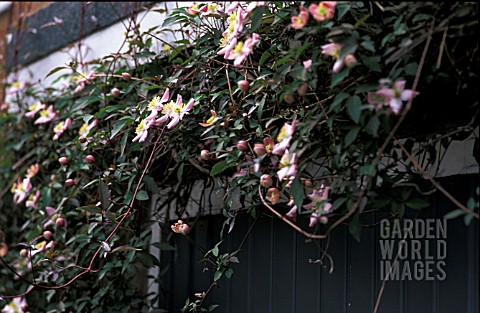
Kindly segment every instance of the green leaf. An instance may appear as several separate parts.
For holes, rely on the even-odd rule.
[[[143,190],[141,190],[137,193],[136,198],[136,199],[140,201],[144,201],[149,199],[149,196],[147,192]]]
[[[350,97],[347,101],[346,106],[348,115],[349,115],[352,120],[353,121],[358,124],[360,120],[361,110],[361,100],[359,96],[355,95],[356,96]]]
[[[444,218],[447,219],[453,219],[458,217],[466,213],[464,211],[460,209],[456,209],[444,215]]]
[[[219,253],[219,249],[217,245],[211,250],[213,255],[216,257],[217,257]]]
[[[113,249],[110,253],[113,253],[127,251],[142,251],[142,249],[135,248],[124,245],[122,246],[120,246]]]
[[[345,146],[349,146],[350,144],[354,142],[359,132],[360,128],[359,126],[354,126],[347,134],[345,137]]]
[[[152,244],[155,247],[159,248],[160,250],[167,251],[175,251],[176,249],[175,247],[166,242],[156,242]]]
[[[235,271],[231,268],[228,268],[225,272],[225,276],[229,279],[231,278],[234,272]]]
[[[111,134],[110,139],[114,138],[125,126],[130,125],[133,121],[133,119],[131,118],[125,118],[117,121],[114,126]]]
[[[98,214],[102,214],[103,213],[102,209],[97,206],[93,205],[86,205],[88,206],[83,206],[76,208],[76,210],[85,211],[92,213]]]
[[[224,272],[220,271],[217,270],[214,275],[214,281],[217,281],[222,277],[223,273]]]
[[[154,179],[150,176],[149,175],[145,175],[143,181],[144,181],[148,191],[152,194],[160,194],[160,191],[157,184]]]
[[[212,168],[209,175],[214,176],[224,171],[230,167],[227,162],[223,161],[219,161],[221,162],[216,163]]]
[[[464,217],[464,222],[466,226],[469,226],[473,218],[473,215],[471,214],[466,214]]]
[[[291,188],[291,193],[293,197],[294,203],[297,207],[297,208],[301,208],[303,203],[303,200],[305,196],[304,193],[303,185],[300,181],[300,179],[298,175],[296,175],[296,176],[292,183]]]
[[[336,112],[339,110],[335,110],[343,101],[344,100],[351,96],[347,93],[341,93],[337,95],[333,101],[330,106],[330,109],[336,111]]]
[[[355,239],[359,242],[361,237],[361,229],[360,216],[357,212],[351,219],[349,225],[349,232],[353,235]]]
[[[338,73],[333,73],[332,78],[331,87],[332,87],[344,80],[349,74],[350,70],[349,68],[345,67],[343,70]]]
[[[429,202],[423,199],[419,198],[414,198],[416,199],[413,199],[408,202],[407,201],[407,206],[413,209],[421,209],[429,206],[430,204]]]
[[[377,116],[372,116],[369,121],[365,127],[365,130],[366,132],[374,137],[378,137],[378,131],[380,124],[380,122]]]
[[[51,70],[45,77],[46,78],[55,73],[63,69],[68,69],[68,67],[62,66],[58,67],[57,67]]]
[[[99,181],[99,189],[100,201],[103,209],[106,210],[107,210],[110,205],[111,201],[110,200],[111,193],[108,187],[103,181],[101,178]]]
[[[252,32],[255,32],[260,26],[262,22],[262,18],[264,13],[265,7],[263,6],[259,7],[257,7],[253,10],[251,28]]]

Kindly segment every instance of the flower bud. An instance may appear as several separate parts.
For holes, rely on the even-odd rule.
[[[311,180],[309,179],[305,179],[303,182],[305,188],[312,188],[313,186],[313,184]]]
[[[237,84],[239,88],[240,89],[244,92],[247,92],[249,90],[250,86],[249,82],[246,80],[239,80]]]
[[[116,97],[119,97],[120,95],[121,94],[119,89],[118,88],[114,88],[111,90],[111,94]]]
[[[243,152],[247,151],[248,149],[248,144],[245,140],[242,140],[238,141],[236,145],[237,149],[238,149]]]
[[[131,75],[129,73],[125,72],[121,74],[122,78],[126,81],[129,81],[131,79]]]
[[[305,82],[301,84],[297,89],[298,94],[301,96],[305,96],[307,93],[310,87],[308,83]]]
[[[351,68],[355,67],[358,63],[357,59],[356,58],[353,54],[349,54],[345,57],[344,61],[346,66],[351,69]]]
[[[65,220],[62,218],[60,217],[56,219],[55,223],[57,228],[64,227],[65,225]]]
[[[328,218],[327,216],[321,216],[319,219],[320,223],[323,224],[327,224],[329,219]]]
[[[263,174],[260,178],[260,182],[261,186],[266,187],[264,188],[269,188],[273,183],[272,177],[271,176],[267,174]]]
[[[201,150],[200,157],[203,160],[210,160],[211,158],[211,156],[208,150]]]
[[[6,244],[4,243],[0,243],[0,257],[4,257],[8,252],[8,248]]]
[[[58,160],[61,165],[65,165],[69,164],[69,159],[66,157],[60,157]]]
[[[43,237],[48,240],[50,240],[51,239],[53,234],[52,233],[51,231],[47,230],[43,232]]]
[[[95,159],[93,155],[87,155],[84,159],[85,162],[89,164],[91,164],[95,162]]]
[[[73,179],[68,179],[65,181],[65,185],[68,187],[72,187],[71,186],[75,185],[75,183]]]
[[[293,94],[290,92],[286,92],[284,95],[284,101],[289,104],[291,104],[295,102],[295,98]]]
[[[27,257],[28,253],[29,252],[25,249],[22,249],[20,252],[20,256],[25,257]]]
[[[189,231],[190,230],[188,224],[185,224],[182,220],[178,220],[178,222],[171,226],[171,228],[173,232],[181,234],[186,235]]]
[[[79,137],[78,141],[81,143],[85,143],[87,140],[87,138],[83,136]]]
[[[255,153],[259,156],[265,155],[266,151],[264,144],[260,143],[255,143],[253,149]]]

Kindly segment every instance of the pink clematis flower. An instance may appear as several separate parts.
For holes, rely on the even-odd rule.
[[[320,21],[322,21],[326,19],[330,19],[334,17],[336,3],[338,2],[334,1],[324,1],[317,4],[312,4],[309,6],[309,10],[315,20]]]
[[[270,152],[271,154],[273,149],[275,145],[274,139],[268,137],[263,139],[264,144],[266,153],[270,154]]]
[[[244,62],[247,57],[253,50],[253,48],[259,41],[260,36],[258,34],[254,33],[253,33],[251,38],[247,39],[245,42],[241,42],[241,41],[236,44],[234,49],[229,52],[227,51],[225,55],[225,59],[232,60],[234,60],[234,66],[239,66]]]
[[[85,86],[85,84],[92,82],[95,78],[96,73],[95,70],[93,70],[88,73],[89,74],[85,73],[76,78],[76,81],[78,85],[74,91],[74,93],[77,93],[83,90]]]
[[[292,25],[291,23],[292,28],[296,29],[300,29],[304,27],[307,23],[309,18],[309,14],[307,9],[305,7],[301,6],[300,7],[300,11],[298,15],[299,16],[292,16],[291,19]]]
[[[238,1],[234,1],[226,8],[225,12],[226,14],[230,14],[234,12],[238,7],[239,3]]]
[[[33,118],[37,112],[38,113],[41,110],[45,109],[46,106],[39,101],[36,101],[33,105],[29,107],[29,112],[26,112],[25,115],[28,118]]]
[[[169,88],[167,88],[164,93],[161,99],[157,96],[152,99],[148,105],[147,109],[152,112],[146,119],[147,120],[154,120],[157,118],[159,111],[160,113],[163,109],[163,104],[167,102],[169,98]]]
[[[40,196],[40,192],[38,189],[35,194],[31,194],[26,202],[26,207],[32,207],[36,209],[38,208],[38,206],[37,202]]]
[[[55,129],[54,127],[54,132],[55,134],[53,138],[54,141],[58,140],[61,134],[70,126],[72,121],[71,118],[68,118],[64,121],[63,121],[56,125]]]
[[[36,175],[38,173],[39,167],[38,163],[31,165],[27,171],[26,177],[32,177]]]
[[[294,178],[298,171],[297,160],[296,153],[292,153],[291,156],[287,148],[280,161],[279,167],[280,169],[277,173],[277,175],[280,181],[284,181],[283,180],[288,177],[291,181],[293,177]]]
[[[28,306],[25,298],[23,297],[15,297],[17,298],[13,298],[2,310],[2,313],[22,313],[26,312]]]
[[[13,200],[15,203],[19,204],[23,202],[26,198],[27,197],[27,193],[32,189],[32,185],[30,182],[30,177],[28,176],[22,180],[21,181],[19,177],[16,184],[15,182],[12,188],[12,192],[14,193]]]
[[[79,139],[80,141],[85,140],[90,132],[98,123],[98,122],[96,119],[89,123],[90,124],[84,123],[82,126],[79,131],[80,136]]]
[[[40,116],[34,123],[35,125],[49,122],[55,118],[57,114],[53,110],[53,105],[50,105],[47,110],[43,109],[44,110],[40,111]]]
[[[332,204],[328,202],[327,203],[328,198],[328,194],[330,189],[330,187],[321,185],[323,186],[318,189],[314,189],[312,193],[307,196],[313,201],[312,202],[303,206],[305,209],[310,210],[314,210],[316,209],[321,211],[318,213],[324,214],[328,214],[332,208]]]
[[[15,83],[14,81],[8,89],[7,88],[6,95],[10,95],[15,94],[22,90],[26,87],[26,81],[16,81]]]
[[[150,119],[151,120],[143,119],[139,124],[136,129],[136,137],[133,138],[132,142],[138,141],[139,142],[144,142],[146,139],[148,135],[148,129],[154,124],[154,120]]]
[[[169,124],[167,124],[167,128],[170,129],[174,127],[176,125],[182,120],[184,115],[189,114],[189,112],[193,107],[194,103],[194,99],[193,98],[189,100],[189,101],[186,105],[182,103],[182,98],[179,94],[177,97],[177,101],[172,109],[171,114],[170,113],[171,120]]]
[[[418,92],[405,88],[406,80],[398,80],[393,84],[393,88],[383,88],[377,91],[374,96],[369,96],[369,102],[373,102],[378,101],[380,105],[388,105],[394,114],[399,114],[402,108],[404,101],[408,101],[412,99],[420,93]]]
[[[312,61],[310,58],[309,60],[303,61],[303,65],[305,69],[309,72],[311,72],[311,69]]]
[[[212,116],[204,123],[199,123],[200,126],[204,127],[208,127],[214,124],[218,119],[216,111],[212,110],[211,111]]]
[[[195,15],[201,12],[207,12],[208,8],[208,5],[203,4],[201,8],[199,8],[199,5],[195,4],[191,6],[186,10],[187,13],[191,15]]]
[[[292,208],[287,212],[285,216],[290,219],[294,221],[296,221],[297,217],[297,210],[298,210],[296,205],[294,205],[294,201],[293,199],[289,199],[291,200],[286,204]]]
[[[279,200],[281,195],[278,189],[274,187],[270,188],[269,188],[267,192],[266,199],[272,203],[272,204],[276,204]]]
[[[228,25],[227,29],[222,33],[223,38],[221,38],[220,43],[221,50],[216,53],[219,55],[225,55],[226,60],[228,56],[237,45],[237,39],[238,35],[243,29],[243,24],[248,15],[248,13],[240,6],[238,6],[237,11],[233,12],[227,19]]]
[[[334,57],[336,60],[333,67],[333,72],[336,73],[340,72],[342,70],[345,63],[344,59],[340,59],[340,53],[342,46],[341,44],[335,43],[331,43],[322,46],[322,54],[328,55]]]
[[[291,125],[287,123],[285,123],[277,137],[277,140],[278,144],[276,144],[272,151],[273,154],[283,154],[286,149],[290,146],[290,142],[294,133],[296,125],[296,120],[294,120]]]

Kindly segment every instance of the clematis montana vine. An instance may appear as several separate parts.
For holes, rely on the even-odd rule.
[[[136,129],[136,133],[137,135],[133,138],[132,142],[136,142],[136,141],[140,142],[144,142],[146,139],[148,135],[148,129],[154,124],[154,120],[153,119],[147,120],[148,119],[143,119],[139,124]]]
[[[309,227],[313,227],[319,220],[322,215],[330,213],[332,206],[332,204],[327,201],[329,197],[329,187],[323,185],[318,189],[314,189],[312,194],[308,195],[312,203],[302,206],[308,210],[317,210],[311,214]]]
[[[55,134],[52,140],[56,141],[57,140],[58,140],[61,134],[70,126],[72,121],[71,118],[68,118],[64,121],[63,121],[56,125],[55,129],[54,127],[54,132]]]
[[[33,118],[36,114],[37,113],[42,110],[45,109],[46,105],[41,103],[40,101],[36,101],[33,105],[29,107],[29,112],[26,112],[25,115],[28,118]]]
[[[296,124],[296,120],[294,120],[291,125],[287,123],[285,123],[277,137],[277,142],[278,142],[275,146],[272,151],[273,154],[283,154],[286,149],[290,146],[290,142],[294,133]]]
[[[53,105],[51,105],[47,108],[49,109],[44,109],[40,111],[40,116],[34,123],[35,125],[40,124],[47,123],[54,119],[56,116],[56,112],[54,112]]]
[[[13,200],[15,203],[19,204],[23,202],[26,198],[27,197],[27,193],[32,189],[32,185],[30,182],[30,178],[28,175],[26,178],[22,180],[19,177],[16,184],[15,182],[12,187],[12,192],[14,193]]]
[[[148,105],[147,109],[152,112],[151,113],[146,119],[147,120],[155,120],[160,112],[162,112],[163,108],[163,104],[167,102],[169,98],[170,95],[169,88],[167,88],[164,93],[161,99],[157,96],[152,99]]]
[[[184,115],[189,114],[189,112],[193,107],[194,103],[194,99],[193,98],[189,100],[189,101],[186,105],[182,103],[182,98],[179,94],[177,97],[177,101],[173,107],[170,115],[171,119],[170,123],[166,125],[168,129],[170,129],[174,127],[176,125],[182,120]]]
[[[304,27],[307,23],[309,18],[309,14],[307,9],[305,7],[301,6],[300,7],[300,11],[298,15],[299,16],[292,16],[291,19],[292,25],[291,23],[292,28],[296,29],[300,29]]]
[[[400,113],[403,106],[403,102],[409,101],[419,94],[419,92],[405,88],[406,80],[398,80],[393,83],[393,88],[386,88],[382,86],[383,88],[373,93],[368,93],[368,99],[369,103],[373,104],[377,104],[377,110],[382,106],[389,106],[392,112],[396,114]]]
[[[74,93],[77,93],[81,91],[85,88],[85,84],[92,82],[95,78],[96,73],[95,70],[93,70],[88,73],[85,73],[76,78],[77,86],[75,90],[74,89]]]
[[[277,175],[280,181],[282,181],[286,178],[290,178],[290,179],[294,178],[298,171],[296,152],[291,154],[287,148],[280,161],[279,167],[280,169],[277,173]]]
[[[334,16],[335,11],[336,1],[324,1],[317,4],[312,4],[309,6],[309,10],[315,20],[320,21],[333,18]]]
[[[80,129],[79,132],[80,136],[79,140],[81,141],[86,139],[91,130],[98,124],[98,122],[95,118],[91,123],[84,123]]]
[[[37,209],[38,207],[38,206],[37,202],[40,197],[40,192],[38,189],[35,194],[31,194],[26,202],[26,207],[31,207]]]
[[[15,298],[4,307],[1,312],[4,313],[24,313],[27,309],[27,303],[25,298],[23,297],[19,297]]]
[[[216,111],[212,110],[211,111],[212,116],[204,123],[199,123],[200,126],[204,127],[208,127],[214,124],[218,119]]]

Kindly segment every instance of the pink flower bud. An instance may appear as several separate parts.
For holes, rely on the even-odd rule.
[[[308,83],[305,82],[301,84],[297,89],[298,94],[301,96],[305,96],[307,93],[310,87]]]
[[[303,181],[304,187],[307,188],[312,188],[313,186],[313,184],[311,180],[307,179]]]
[[[126,81],[129,81],[131,79],[131,75],[128,73],[125,72],[121,74],[122,78]]]
[[[58,160],[61,165],[65,165],[69,164],[69,159],[66,157],[62,157],[58,159]]]
[[[57,218],[55,223],[57,228],[64,227],[65,225],[65,221],[64,219],[60,217],[61,218]]]
[[[321,224],[327,224],[328,222],[328,217],[324,216],[321,216],[319,219],[319,220]]]
[[[87,138],[83,136],[79,137],[78,141],[81,143],[85,143],[87,140]]]
[[[52,233],[51,231],[47,230],[43,232],[43,237],[48,240],[50,240],[51,239],[53,234]]]
[[[261,186],[266,187],[264,188],[269,188],[273,183],[272,177],[271,176],[267,174],[263,174],[260,178],[260,182]]]
[[[255,153],[259,156],[265,155],[266,151],[264,144],[260,143],[255,143],[253,149]]]
[[[237,84],[239,88],[240,89],[244,92],[247,92],[249,90],[250,86],[249,82],[245,80],[239,80]]]
[[[20,252],[20,256],[25,257],[27,257],[28,253],[29,252],[25,249],[22,249]]]
[[[119,89],[118,88],[114,88],[111,90],[111,94],[116,97],[119,97],[120,95],[121,94]]]
[[[293,94],[290,92],[286,92],[284,95],[284,101],[289,104],[293,104],[295,102],[295,98]]]
[[[210,160],[211,158],[211,156],[208,150],[202,150],[200,154],[200,158],[203,160]]]
[[[356,66],[358,63],[357,59],[356,58],[353,54],[348,54],[345,58],[344,60],[345,64],[348,68],[352,68]]]
[[[185,224],[182,220],[178,220],[178,222],[171,226],[171,228],[173,232],[181,234],[186,235],[189,231],[190,230],[188,224]]]
[[[248,149],[248,144],[245,140],[242,140],[238,141],[236,145],[237,149],[238,149],[243,152],[247,151]]]
[[[91,164],[95,162],[95,159],[93,155],[87,155],[84,159],[85,162],[89,164]]]
[[[65,181],[65,185],[68,187],[72,187],[71,186],[75,185],[75,183],[73,179],[68,179]]]
[[[0,257],[4,257],[8,252],[8,248],[6,244],[4,243],[0,243]]]

